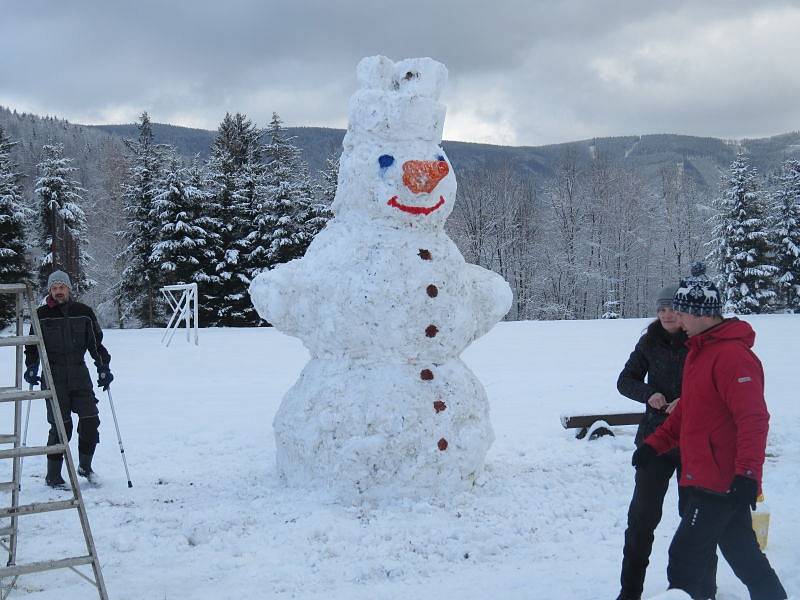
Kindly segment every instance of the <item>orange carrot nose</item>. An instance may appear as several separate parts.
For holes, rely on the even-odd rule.
[[[447,162],[443,160],[431,161],[410,160],[403,163],[403,183],[412,193],[430,193],[449,172],[449,168]]]

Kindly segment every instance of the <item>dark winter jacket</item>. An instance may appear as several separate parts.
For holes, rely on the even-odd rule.
[[[70,300],[63,305],[58,305],[48,297],[48,304],[38,307],[37,312],[42,330],[46,350],[56,388],[67,390],[93,390],[93,384],[83,357],[88,350],[97,367],[109,365],[111,356],[102,343],[103,333],[91,308],[84,304]],[[39,363],[40,358],[37,346],[25,346],[26,368]]]
[[[680,485],[697,487],[720,493],[727,492],[735,475],[743,475],[761,482],[767,437],[769,417],[764,396],[764,381],[762,365],[751,349],[755,338],[755,333],[748,323],[733,318],[688,339],[689,350],[684,373],[681,400],[664,424],[644,441],[661,454],[680,444],[682,471]]]
[[[663,327],[657,320],[650,324],[636,345],[618,378],[617,389],[623,395],[646,405],[645,415],[638,429],[635,440],[637,446],[661,424],[666,420],[667,416],[663,410],[657,410],[646,402],[653,393],[661,392],[669,403],[681,396],[681,382],[684,363],[687,352],[685,344],[687,337],[682,331],[675,334],[668,333]]]

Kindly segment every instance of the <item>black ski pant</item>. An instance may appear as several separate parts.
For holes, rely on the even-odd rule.
[[[670,589],[676,588],[684,591],[694,599],[705,599],[703,588],[704,578],[716,556],[717,546],[737,577],[747,586],[751,600],[785,600],[787,595],[767,558],[760,550],[752,525],[752,516],[748,506],[737,506],[726,496],[687,487],[689,494],[680,524],[669,549],[669,562],[667,572]]]
[[[628,513],[620,581],[622,598],[639,599],[642,593],[647,569],[654,539],[654,532],[662,517],[663,502],[673,474],[677,474],[676,480],[680,478],[680,457],[676,452],[655,457],[645,466],[636,469],[634,490]],[[713,568],[707,573],[704,590],[710,599],[714,597],[716,589],[716,560]],[[684,488],[678,487],[679,513],[683,513],[686,496]]]
[[[71,413],[75,412],[78,416],[78,450],[79,454],[93,455],[96,446],[99,442],[99,433],[98,429],[100,422],[97,406],[98,402],[92,390],[74,390],[62,389],[57,385],[56,390],[61,416],[66,432],[68,441],[72,439],[73,425]],[[56,422],[48,400],[47,405],[47,420],[50,425],[48,437],[48,445],[54,445],[59,443]],[[62,460],[62,455],[48,455],[49,460]]]

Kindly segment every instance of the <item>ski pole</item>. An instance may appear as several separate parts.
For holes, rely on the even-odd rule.
[[[30,415],[31,405],[31,400],[28,400],[27,403],[22,441],[21,445],[24,449],[27,445],[27,438]],[[21,479],[22,469],[24,457],[20,457],[20,490],[21,488]],[[34,384],[29,384],[29,391],[33,391],[34,387]]]
[[[27,400],[27,404],[25,418],[23,436],[22,443],[22,447],[26,447],[27,443],[27,439],[29,424],[31,405],[31,400]],[[34,384],[29,384],[29,391],[33,391],[34,387]]]
[[[106,390],[111,408],[121,455],[126,473],[128,486],[129,488],[133,488],[128,468],[123,445],[121,438],[118,422],[112,397],[110,387]]]

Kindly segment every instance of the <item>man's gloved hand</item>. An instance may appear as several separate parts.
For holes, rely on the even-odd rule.
[[[651,460],[657,456],[657,453],[653,447],[643,442],[635,451],[632,456],[631,463],[635,468],[645,467]]]
[[[728,496],[736,506],[749,506],[752,510],[756,510],[756,502],[758,494],[758,482],[750,477],[740,475],[736,475],[731,484],[728,492]]]
[[[114,378],[111,372],[109,367],[104,365],[104,366],[98,368],[98,379],[97,384],[106,392],[109,388],[110,384]]]
[[[41,383],[41,379],[38,374],[39,368],[38,364],[28,367],[23,376],[24,380],[31,385],[37,385]]]

